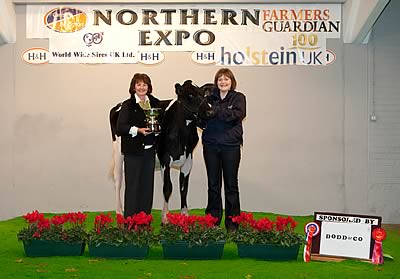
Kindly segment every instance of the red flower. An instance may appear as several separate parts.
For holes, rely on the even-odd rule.
[[[122,230],[126,228],[128,231],[133,230],[137,231],[142,230],[147,230],[151,229],[150,225],[153,219],[152,215],[144,212],[140,212],[140,213],[124,218],[124,216],[120,214],[116,214],[116,221],[118,228]],[[111,217],[109,212],[106,216],[102,213],[95,217],[95,222],[94,227],[99,235],[103,229],[107,228],[111,228],[114,221]],[[127,227],[124,226],[127,225]]]
[[[39,220],[39,221],[37,225],[38,229],[41,231],[45,230],[50,228],[50,220],[48,219],[44,219],[46,218]]]
[[[58,226],[62,225],[67,221],[69,221],[65,219],[64,216],[60,216],[56,215],[57,216],[53,216],[50,221],[51,223],[52,224]]]
[[[180,214],[174,214],[170,213],[168,214],[167,215],[168,223],[175,226],[179,227],[184,233],[188,233],[193,230],[196,226],[199,226],[203,228],[211,228],[215,226],[218,220],[219,219],[214,217],[209,214],[205,216],[193,216],[195,215],[188,216]]]
[[[289,215],[287,218],[279,216],[277,216],[276,223],[276,229],[279,231],[289,230],[293,230],[297,225],[297,221],[296,223]]]
[[[152,222],[153,218],[152,215],[149,214],[149,215],[142,211],[142,212],[139,213],[132,216],[132,218],[133,222],[137,225],[148,225]]]
[[[259,244],[278,244],[289,247],[303,243],[304,239],[302,235],[295,232],[294,229],[297,224],[290,216],[287,217],[277,216],[275,222],[267,218],[262,218],[258,220],[254,219],[251,213],[245,213],[241,212],[240,216],[236,216],[232,218],[233,222],[239,224],[239,228],[233,235],[234,242],[248,244],[260,243]]]
[[[267,218],[263,218],[259,220],[254,222],[252,226],[254,226],[252,227],[258,231],[272,231],[274,227],[274,222],[270,220]]]
[[[123,225],[127,222],[126,221],[123,215],[122,215],[118,213],[117,212],[116,217],[117,223],[119,227],[125,226]]]
[[[72,212],[70,213],[63,214],[63,216],[69,223],[74,224],[83,224],[85,221],[88,215],[80,212]]]
[[[210,228],[215,226],[218,220],[218,218],[212,216],[211,214],[207,214],[207,215],[203,217],[201,216],[197,216],[200,217],[197,222],[204,227]]]
[[[83,214],[79,212],[75,213],[69,213],[61,215],[56,215],[50,218],[45,218],[43,213],[40,213],[36,210],[23,216],[28,224],[28,228],[21,230],[18,234],[18,239],[23,240],[29,240],[33,238],[49,240],[54,240],[58,241],[63,240],[67,240],[72,242],[76,241],[80,241],[86,238],[86,233],[83,228],[82,224],[86,218],[86,214]],[[67,227],[65,223],[72,223],[72,228],[71,226]]]
[[[102,229],[107,228],[113,221],[113,220],[110,215],[110,213],[109,213],[106,215],[105,216],[102,212],[101,214],[95,217],[95,230],[96,230],[98,234],[100,234]]]
[[[239,216],[232,217],[232,221],[235,223],[238,223],[239,225],[248,226],[254,226],[255,221],[252,213],[241,212]]]
[[[225,240],[225,234],[221,227],[217,226],[218,218],[213,217],[209,214],[205,216],[187,215],[169,213],[167,216],[167,223],[162,226],[160,232],[160,238],[164,241],[170,242],[181,241],[188,241],[189,243],[203,245],[206,243]]]
[[[26,221],[28,221],[28,223],[35,223],[39,221],[40,220],[44,219],[44,215],[43,213],[39,213],[38,210],[36,210],[29,213],[27,213],[27,214],[23,216]]]

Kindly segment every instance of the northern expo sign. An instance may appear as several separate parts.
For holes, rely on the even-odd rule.
[[[339,38],[341,30],[341,4],[295,4],[230,5],[212,4],[202,5],[180,4],[167,5],[161,4],[142,5],[87,5],[60,6],[50,5],[27,5],[27,38],[49,38],[50,63],[136,63],[146,57],[152,57],[148,52],[153,54],[168,51],[186,51],[213,54],[204,56],[195,55],[197,60],[205,58],[207,61],[196,61],[202,64],[216,63],[220,65],[326,65],[326,38]]]

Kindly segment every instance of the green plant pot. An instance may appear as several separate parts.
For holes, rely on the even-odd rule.
[[[165,241],[161,241],[162,246],[163,250],[164,258],[169,259],[189,259],[187,260],[195,259],[200,260],[217,259],[221,259],[222,257],[225,241],[216,242],[214,243],[210,243],[207,245],[194,245],[190,246],[189,242],[183,241],[178,241],[174,243],[168,243]]]
[[[90,256],[96,257],[111,258],[128,258],[143,259],[148,255],[149,251],[149,246],[128,245],[120,246],[104,244],[101,244],[98,246],[88,244]]]
[[[239,257],[244,258],[251,258],[267,260],[296,260],[298,255],[300,245],[290,246],[292,247],[287,247],[276,244],[255,244],[253,245],[241,244],[237,243]]]
[[[83,254],[85,247],[85,242],[70,243],[66,242],[59,241],[37,240],[31,240],[29,241],[23,241],[25,253],[28,257],[52,256],[79,256]]]

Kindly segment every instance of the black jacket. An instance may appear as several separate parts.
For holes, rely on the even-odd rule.
[[[218,89],[214,89],[213,93],[208,97],[208,101],[211,105],[214,112],[214,117],[206,121],[202,137],[203,144],[207,146],[215,146],[219,145],[226,146],[239,146],[243,144],[243,132],[242,121],[246,116],[246,99],[244,94],[232,90],[227,93],[226,97],[222,100],[220,97]]]
[[[143,110],[137,102],[133,94],[130,99],[124,101],[121,108],[118,119],[117,124],[117,133],[121,138],[121,152],[124,154],[132,154],[139,155],[143,154],[145,145],[150,145],[155,144],[155,136],[153,133],[145,136],[139,132],[134,138],[129,132],[132,126],[135,126],[139,128],[143,128],[146,127],[146,118]],[[148,95],[149,100],[152,108],[159,108],[159,100],[151,95]]]

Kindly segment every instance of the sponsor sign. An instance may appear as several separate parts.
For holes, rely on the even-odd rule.
[[[350,258],[370,260],[372,256],[374,241],[372,234],[373,229],[380,227],[381,223],[381,217],[361,215],[355,215],[335,213],[330,213],[316,212],[314,215],[314,221],[321,227],[321,233],[312,239],[312,254]]]
[[[340,38],[341,28],[341,4],[271,4],[236,4],[232,5],[210,4],[154,4],[90,5],[77,4],[68,6],[46,5],[27,5],[26,31],[28,38],[49,38],[50,63],[143,63],[148,64],[149,60],[141,60],[139,53],[160,53],[167,51],[187,51],[192,53],[191,58],[197,63],[230,66],[265,66],[298,65],[312,66],[325,65],[334,61],[334,56],[326,50],[326,38]],[[154,63],[159,63],[163,60],[157,58]]]

